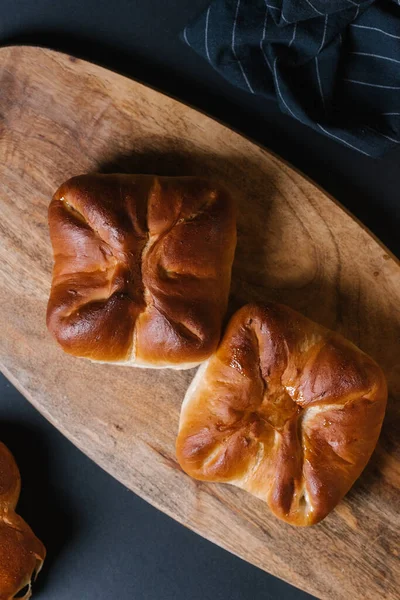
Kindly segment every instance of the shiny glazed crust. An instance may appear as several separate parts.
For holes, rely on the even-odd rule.
[[[347,492],[365,467],[377,443],[386,407],[387,387],[383,373],[373,360],[341,336],[320,326],[287,307],[271,303],[264,305],[246,305],[233,316],[217,351],[199,370],[186,395],[182,408],[176,448],[179,465],[192,477],[206,481],[230,483],[244,489],[265,501],[276,516],[294,525],[305,526],[317,523],[329,513]]]
[[[22,518],[15,513],[15,508],[19,497],[21,481],[18,468],[13,457],[5,445],[0,442],[0,600],[11,600],[19,591],[28,586],[28,590],[23,597],[26,600],[31,597],[31,582],[41,570],[46,553],[45,548]]]
[[[49,207],[49,223],[55,263],[47,316],[47,326],[67,353],[105,362],[119,362],[135,366],[189,368],[206,359],[218,346],[229,293],[231,270],[236,242],[235,206],[227,191],[209,181],[193,177],[161,177],[145,175],[94,175],[73,177],[58,189]]]

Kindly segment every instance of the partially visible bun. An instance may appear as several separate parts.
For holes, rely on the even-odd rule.
[[[105,362],[117,362],[134,366],[190,368],[205,360],[216,348],[220,338],[222,321],[226,311],[236,239],[235,207],[230,194],[221,186],[207,180],[193,177],[161,177],[145,175],[102,175],[97,174],[74,177],[61,186],[55,194],[49,208],[49,226],[55,261],[47,317],[47,326],[67,353]]]
[[[316,523],[325,517],[345,495],[366,465],[377,443],[386,407],[387,387],[383,373],[373,360],[341,336],[320,326],[287,307],[271,303],[264,305],[246,305],[233,316],[217,351],[199,370],[187,393],[182,406],[177,446],[177,457],[182,468],[192,477],[206,481],[230,483],[244,489],[265,501],[276,516],[294,525],[304,526]]]
[[[19,498],[21,482],[18,468],[12,455],[5,445],[0,442],[0,600],[12,600],[17,593],[27,587],[26,594],[22,597],[26,600],[31,597],[31,581],[35,579],[42,567],[46,553],[44,546],[36,537],[30,528],[20,516],[14,512]]]

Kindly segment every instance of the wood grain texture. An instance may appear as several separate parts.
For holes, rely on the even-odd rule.
[[[326,600],[399,598],[400,580],[399,513],[400,461],[400,267],[396,260],[361,226],[321,190],[278,158],[204,115],[150,89],[104,69],[55,52],[31,48],[8,48],[0,50],[0,328],[0,368],[41,412],[90,457],[140,496],[198,533],[256,565]],[[45,330],[45,312],[51,277],[52,260],[47,225],[47,207],[54,190],[69,177],[87,171],[164,173],[165,174],[210,174],[230,183],[236,191],[239,203],[238,244],[234,266],[230,311],[249,301],[270,299],[282,301],[322,324],[344,334],[376,359],[388,375],[390,398],[381,438],[372,460],[347,497],[325,521],[311,529],[297,529],[276,520],[261,501],[232,486],[210,485],[189,479],[177,465],[174,448],[180,405],[194,372],[152,371],[92,363],[65,355]]]

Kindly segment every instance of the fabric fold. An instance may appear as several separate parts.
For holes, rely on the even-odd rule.
[[[394,0],[303,0],[214,0],[198,18],[184,30],[183,37],[187,44],[206,59],[225,78],[233,84],[249,92],[276,99],[282,112],[287,114],[327,136],[368,156],[376,157],[400,143],[400,5]]]

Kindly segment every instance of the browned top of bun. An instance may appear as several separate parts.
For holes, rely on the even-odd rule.
[[[246,305],[234,315],[217,351],[200,369],[188,391],[182,408],[177,450],[178,462],[188,474],[197,479],[232,483],[265,500],[276,516],[294,525],[311,525],[323,519],[335,506],[349,489],[367,463],[377,443],[386,406],[387,388],[383,373],[373,360],[341,336],[320,326],[287,307],[271,303],[264,305]]]
[[[195,177],[161,177],[145,175],[95,175],[75,176],[58,189],[49,207],[49,226],[55,261],[47,317],[48,327],[67,353],[103,361],[128,361],[149,366],[188,365],[196,364],[209,356],[218,344],[229,292],[231,268],[236,242],[235,208],[227,191],[211,182]]]
[[[44,546],[35,536],[30,528],[21,517],[14,512],[20,493],[20,476],[18,468],[13,457],[5,445],[0,442],[0,600],[10,600],[28,584],[29,588],[24,598],[30,598],[30,583],[41,569],[46,553]]]

